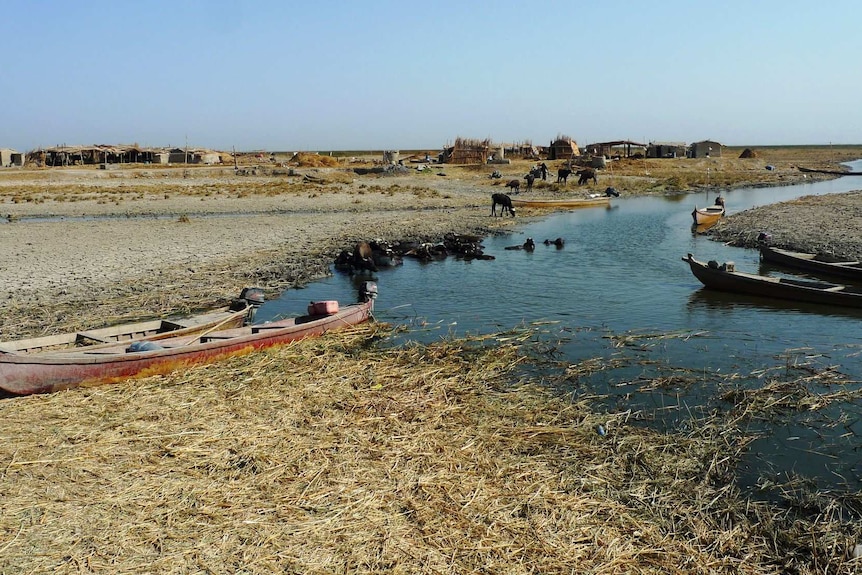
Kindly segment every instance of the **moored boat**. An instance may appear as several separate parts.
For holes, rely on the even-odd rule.
[[[762,261],[793,268],[816,274],[823,274],[862,281],[862,262],[843,258],[839,258],[826,254],[809,253],[792,251],[770,246],[761,246],[760,253]]]
[[[551,209],[564,209],[586,207],[591,207],[608,206],[610,203],[610,197],[600,196],[595,197],[581,198],[549,199],[511,199],[512,205],[516,207],[542,208]]]
[[[780,277],[772,277],[736,271],[733,262],[728,262],[720,265],[714,261],[706,263],[696,260],[691,253],[682,260],[688,263],[693,274],[707,289],[801,302],[838,306],[862,308],[862,288],[826,282]]]
[[[862,172],[855,172],[835,170],[825,169],[817,169],[802,167],[798,167],[799,172],[817,173],[828,174],[832,175],[845,176],[855,176],[862,175]]]
[[[211,314],[191,319],[195,327],[147,335],[137,335],[80,347],[70,347],[77,337],[55,336],[57,340],[73,340],[62,345],[45,341],[24,340],[0,343],[0,390],[16,395],[44,393],[82,386],[90,386],[116,382],[131,377],[164,373],[185,365],[216,360],[230,355],[284,343],[361,323],[370,319],[378,287],[373,282],[366,282],[360,294],[360,302],[340,307],[334,302],[317,302],[309,306],[308,315],[262,323],[245,323],[246,315],[256,305],[249,305],[226,314],[219,312],[220,321]]]
[[[723,198],[719,196],[716,199],[714,205],[702,208],[695,207],[692,213],[693,221],[696,226],[702,226],[716,223],[719,219],[725,215],[725,206]]]

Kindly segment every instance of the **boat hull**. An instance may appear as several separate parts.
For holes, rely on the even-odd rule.
[[[725,215],[725,207],[718,207],[696,208],[692,211],[692,217],[695,225],[699,226],[717,223],[716,222]]]
[[[290,342],[363,322],[370,318],[373,308],[373,299],[365,302],[342,307],[337,313],[324,316],[306,316],[262,324],[211,332],[202,332],[196,336],[182,336],[158,340],[159,349],[137,352],[126,352],[128,342],[116,344],[112,347],[101,346],[87,351],[63,352],[50,352],[38,354],[0,354],[0,389],[15,395],[46,393],[77,387],[99,385],[116,382],[131,377],[141,377],[168,372],[186,365],[212,361],[228,356]]]
[[[776,278],[710,267],[708,264],[695,259],[690,254],[682,259],[688,263],[693,274],[707,289],[808,303],[847,307],[862,308],[862,288],[831,283],[787,278]]]
[[[610,197],[598,197],[596,198],[577,198],[554,200],[546,200],[512,199],[512,206],[517,207],[541,208],[552,209],[566,209],[586,207],[610,206]]]
[[[767,246],[762,246],[760,252],[763,261],[816,274],[821,274],[862,281],[862,262],[856,261],[824,261],[818,258],[817,254],[798,252]]]

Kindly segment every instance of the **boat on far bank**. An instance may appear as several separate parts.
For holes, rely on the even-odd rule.
[[[842,171],[838,170],[824,169],[820,169],[808,168],[799,166],[798,169],[801,172],[814,173],[818,173],[834,175],[843,176],[857,176],[862,175],[862,172]]]
[[[826,282],[780,277],[772,277],[736,271],[732,261],[722,264],[712,261],[706,263],[696,260],[691,253],[681,259],[688,263],[693,274],[706,288],[716,290],[790,301],[859,308],[862,308],[862,287],[851,286]]]
[[[518,199],[512,198],[511,202],[514,207],[542,208],[551,209],[566,209],[586,207],[610,206],[610,196],[595,196],[597,197],[577,198],[551,199]]]
[[[770,246],[761,246],[760,251],[761,259],[766,262],[797,269],[816,274],[822,274],[862,281],[862,262],[833,256],[828,254],[797,252]]]
[[[720,196],[718,196],[715,201],[714,205],[703,208],[699,208],[695,207],[692,214],[694,225],[699,226],[704,226],[714,224],[722,217],[725,215],[725,206],[724,199]]]

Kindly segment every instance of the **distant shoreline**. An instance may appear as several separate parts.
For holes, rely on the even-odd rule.
[[[517,218],[490,218],[490,193],[504,190],[505,182],[522,176],[536,162],[515,160],[511,164],[488,166],[433,165],[426,171],[407,170],[404,174],[357,176],[350,167],[276,169],[266,166],[245,177],[228,167],[156,169],[131,167],[108,171],[94,168],[0,169],[0,248],[5,253],[0,265],[0,332],[5,339],[219,306],[252,283],[274,293],[325,277],[337,253],[361,240],[379,239],[438,242],[447,232],[480,235],[511,232],[529,217],[543,217],[541,210],[520,210]],[[800,173],[796,166],[803,163],[825,169],[836,166],[823,158],[823,150],[804,153],[791,148],[788,156],[763,156],[750,161],[726,157],[707,160],[638,160],[615,162],[601,172],[597,185],[556,184],[556,162],[551,162],[549,180],[536,182],[530,198],[584,197],[613,186],[625,196],[727,189],[744,185],[775,186],[810,180],[812,174]],[[831,198],[811,201],[804,214],[813,224],[795,226],[810,237],[829,228],[814,216],[835,217],[832,211],[846,206]],[[762,222],[736,214],[719,228],[736,237],[743,233],[730,224],[762,230]],[[861,244],[862,231],[854,230],[846,241]],[[754,216],[771,219],[767,206]],[[498,179],[489,177],[496,169],[505,175]],[[778,166],[773,172],[763,168],[766,164]]]

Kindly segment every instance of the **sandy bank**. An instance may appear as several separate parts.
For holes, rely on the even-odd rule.
[[[543,215],[529,210],[514,218],[490,218],[490,193],[506,190],[504,183],[528,169],[528,163],[503,167],[503,178],[491,179],[492,166],[461,167],[435,166],[423,173],[411,168],[398,175],[359,175],[348,169],[263,170],[252,176],[239,175],[231,168],[98,170],[91,168],[0,171],[0,251],[0,339],[87,327],[168,312],[182,312],[221,304],[247,285],[260,285],[273,294],[330,274],[329,265],[340,250],[367,239],[438,241],[448,232],[484,235],[511,232],[527,217]],[[715,238],[744,245],[761,230],[769,229],[778,243],[792,235],[851,253],[859,248],[862,229],[854,223],[859,195],[844,198],[812,199],[795,206],[769,207],[733,216],[714,230]],[[538,181],[530,196],[539,198],[580,197],[614,186],[625,195],[660,193],[667,182],[694,181],[704,167],[691,160],[673,164],[659,160],[645,168],[643,162],[617,166],[600,175],[600,183],[582,187]],[[723,185],[783,185],[808,178],[789,163],[774,173],[750,162],[722,160]],[[802,248],[808,245],[800,240],[788,245]],[[674,166],[691,173],[676,174]]]

